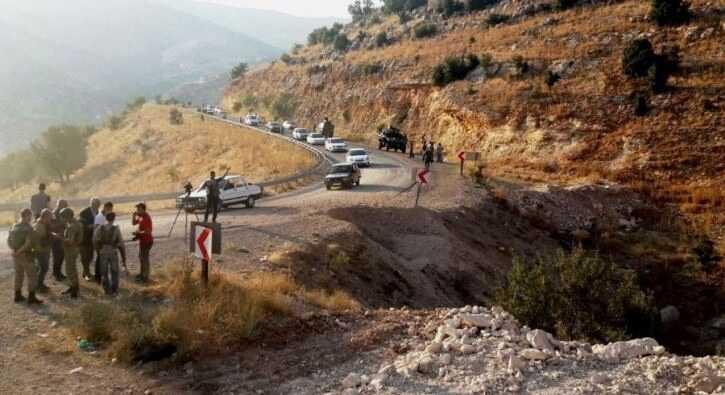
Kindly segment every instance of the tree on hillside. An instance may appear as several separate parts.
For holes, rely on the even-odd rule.
[[[123,118],[117,115],[112,115],[108,120],[108,127],[109,129],[114,131],[120,129],[121,126],[123,122]]]
[[[146,98],[142,96],[140,96],[136,98],[132,101],[133,102],[127,103],[126,110],[128,112],[132,112],[140,108],[145,104],[146,104]]]
[[[372,15],[374,9],[374,5],[372,0],[356,0],[348,6],[348,11],[352,17],[354,22],[360,21],[365,19]]]
[[[401,15],[418,8],[427,5],[427,0],[383,0],[383,11],[387,14],[392,14]]]
[[[347,51],[351,44],[350,40],[349,40],[345,34],[341,34],[336,37],[336,38],[334,42],[334,48],[336,51],[343,52]]]
[[[636,39],[629,44],[625,49],[623,54],[622,63],[624,73],[631,77],[642,77],[646,76],[650,67],[654,64],[656,57],[653,47],[649,40],[645,39]]]
[[[241,62],[231,70],[231,77],[232,79],[236,79],[244,75],[248,70],[248,64],[244,62]]]
[[[18,185],[29,181],[37,176],[37,167],[32,154],[29,150],[22,150],[9,154],[0,160],[0,187],[5,188],[17,189]]]
[[[31,150],[36,159],[44,170],[46,175],[54,177],[61,183],[67,182],[73,172],[81,168],[85,163],[87,159],[87,144],[86,129],[75,126],[65,125],[51,127],[42,134],[40,138],[31,144]]]
[[[688,2],[681,0],[652,0],[650,15],[650,18],[655,21],[658,25],[663,26],[679,25],[688,22],[691,17],[690,6]]]

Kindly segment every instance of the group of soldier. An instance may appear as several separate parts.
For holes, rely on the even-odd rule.
[[[436,144],[432,141],[427,141],[424,135],[422,139],[422,159],[428,169],[434,161],[438,163],[443,163],[444,149],[441,143]]]
[[[15,303],[26,302],[30,304],[42,304],[36,293],[46,293],[50,289],[45,283],[52,257],[52,273],[57,282],[67,281],[70,287],[62,293],[78,299],[80,288],[77,261],[81,261],[83,279],[101,284],[107,296],[118,294],[120,272],[119,261],[127,273],[125,244],[119,226],[115,224],[116,218],[112,202],[105,203],[102,208],[99,198],[92,198],[89,206],[81,211],[78,219],[66,200],[58,200],[54,210],[50,209],[51,198],[45,193],[45,184],[40,184],[38,193],[31,198],[31,207],[21,211],[19,222],[10,229],[7,242],[12,251],[15,273]],[[153,245],[153,225],[145,203],[138,203],[131,222],[136,228],[133,239],[139,241],[140,272],[135,278],[143,284],[149,281],[150,271],[150,251]],[[22,289],[25,282],[28,296],[23,296]],[[94,272],[91,276],[91,265],[95,256]]]

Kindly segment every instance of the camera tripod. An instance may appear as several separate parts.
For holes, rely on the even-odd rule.
[[[189,211],[190,211],[187,207],[187,203],[192,191],[192,186],[188,182],[184,187],[186,194],[183,198],[180,208],[178,210],[174,220],[169,231],[167,238],[170,238],[173,233],[173,231],[182,211],[184,211],[185,216],[184,229],[184,239],[187,239],[188,235],[188,223]],[[198,222],[199,220],[198,215],[192,211]]]

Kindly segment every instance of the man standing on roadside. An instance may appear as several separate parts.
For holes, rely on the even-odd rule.
[[[62,241],[66,270],[66,273],[70,286],[64,293],[70,295],[71,298],[78,298],[79,294],[79,280],[77,268],[77,261],[80,251],[84,244],[84,239],[85,230],[84,225],[75,219],[73,210],[69,208],[64,208],[59,213],[59,217],[64,225],[64,229]]]
[[[211,171],[209,179],[205,182],[204,187],[207,192],[207,202],[204,220],[206,224],[210,213],[213,213],[212,222],[216,223],[220,201],[220,190],[219,185],[229,173],[229,169],[228,168],[222,177],[216,179],[216,172]]]
[[[113,203],[109,201],[109,202],[104,203],[103,207],[100,213],[98,213],[94,219],[94,230],[103,225],[107,223],[106,215],[114,211],[114,207]],[[101,264],[101,260],[100,253],[96,247],[96,257],[94,267],[94,278],[97,283],[101,284],[102,278]]]
[[[31,197],[31,210],[36,221],[40,216],[42,210],[49,208],[50,202],[50,197],[45,193],[46,187],[45,183],[41,183],[38,188],[39,192]]]
[[[53,275],[56,280],[60,282],[66,279],[65,278],[62,268],[64,259],[63,242],[61,237],[53,237],[51,241],[51,248],[53,263]],[[64,209],[68,207],[68,202],[65,200],[59,200],[53,215],[53,219],[51,222],[51,229],[52,233],[62,236],[65,230],[65,223],[60,217],[60,212]]]
[[[14,263],[15,277],[15,289],[14,302],[19,303],[27,300],[22,296],[22,285],[27,275],[27,285],[28,295],[27,302],[30,304],[40,304],[43,302],[35,297],[35,288],[37,284],[36,272],[33,266],[33,257],[32,253],[33,245],[33,228],[31,224],[33,216],[31,209],[24,209],[21,213],[21,221],[13,226],[9,233],[7,241],[8,246],[12,251],[12,255]]]
[[[106,223],[97,227],[94,232],[93,241],[94,245],[97,250],[100,257],[100,270],[103,287],[107,295],[113,295],[117,294],[119,285],[119,259],[118,252],[120,251],[124,268],[126,265],[126,258],[124,243],[119,227],[114,224],[116,216],[112,211],[106,214]]]
[[[94,229],[95,217],[98,215],[101,202],[97,197],[90,200],[90,206],[81,211],[79,220],[84,229],[83,242],[80,249],[81,261],[83,268],[83,278],[87,281],[91,281],[90,264],[93,261],[94,251],[92,238]]]
[[[138,228],[135,234],[139,241],[139,253],[140,271],[136,278],[139,282],[146,283],[150,281],[150,252],[153,246],[154,241],[153,234],[153,225],[151,217],[148,213],[146,204],[142,202],[136,205],[136,211],[133,215],[132,221],[133,225],[138,227]]]
[[[52,220],[52,211],[46,208],[41,211],[40,217],[34,225],[34,241],[33,245],[34,253],[34,258],[37,264],[37,280],[36,291],[40,293],[45,293],[50,290],[44,283],[49,269],[50,255],[50,251],[52,240],[51,222]]]

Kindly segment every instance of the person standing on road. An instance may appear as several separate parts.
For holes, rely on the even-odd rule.
[[[79,294],[79,280],[77,266],[77,260],[80,252],[84,245],[84,235],[86,230],[83,224],[75,219],[73,210],[69,208],[64,208],[59,212],[58,216],[64,225],[62,241],[66,273],[70,287],[62,294],[68,294],[72,298],[78,298]]]
[[[81,261],[83,268],[82,276],[87,281],[91,281],[90,264],[93,260],[94,255],[93,240],[92,242],[94,228],[95,218],[98,214],[102,202],[97,197],[90,200],[90,206],[82,210],[79,215],[80,216],[79,220],[84,229],[83,243],[80,249]]]
[[[153,246],[154,241],[153,234],[153,225],[151,217],[148,213],[146,204],[142,202],[136,205],[136,211],[133,215],[132,221],[133,225],[139,227],[135,233],[135,235],[139,241],[139,253],[140,271],[136,278],[139,282],[146,283],[150,281],[150,252]]]
[[[96,228],[94,232],[93,243],[99,254],[101,261],[100,267],[102,283],[104,290],[107,295],[114,295],[118,293],[119,279],[119,258],[118,253],[120,250],[123,266],[126,267],[125,250],[123,239],[119,227],[114,224],[116,216],[113,212],[106,213],[106,223]]]
[[[42,210],[49,208],[51,198],[45,193],[46,187],[45,183],[41,183],[38,188],[39,192],[31,197],[31,206],[30,208],[36,221],[40,216]]]
[[[101,226],[106,224],[107,222],[106,218],[107,214],[113,212],[114,208],[113,202],[108,202],[104,203],[102,210],[95,216],[94,221],[94,230]],[[99,251],[96,248],[96,257],[94,267],[94,280],[99,284],[101,284],[101,260]]]
[[[436,159],[437,163],[443,163],[444,150],[442,145],[443,144],[439,143],[438,144],[436,147]]]
[[[40,304],[43,302],[35,297],[35,288],[37,284],[36,272],[33,266],[33,255],[32,255],[34,231],[31,224],[33,216],[33,212],[29,209],[24,209],[21,213],[21,218],[20,222],[14,225],[9,233],[7,241],[8,246],[12,251],[12,255],[14,263],[15,276],[14,285],[15,289],[14,302],[19,303],[27,300],[22,294],[22,285],[27,275],[27,287],[28,295],[27,302],[30,304]]]
[[[229,173],[229,169],[227,169],[224,175],[220,178],[216,178],[216,174],[213,170],[210,174],[210,178],[205,182],[204,187],[207,192],[206,210],[204,220],[206,224],[210,213],[213,213],[212,222],[216,223],[220,201],[220,190],[219,185]]]
[[[63,268],[64,255],[62,238],[58,237],[53,237],[51,241],[51,248],[53,263],[53,275],[56,280],[60,282],[66,279],[66,277],[63,273]],[[51,232],[57,235],[63,235],[65,228],[65,223],[60,217],[60,212],[64,209],[68,207],[68,202],[65,200],[59,200],[53,213],[53,218],[51,222]]]
[[[40,293],[45,293],[49,291],[49,287],[45,286],[45,279],[49,270],[50,256],[50,252],[52,240],[52,232],[51,227],[52,215],[52,211],[46,208],[41,211],[40,217],[34,225],[34,240],[33,244],[34,258],[37,265],[37,280],[36,291]]]

